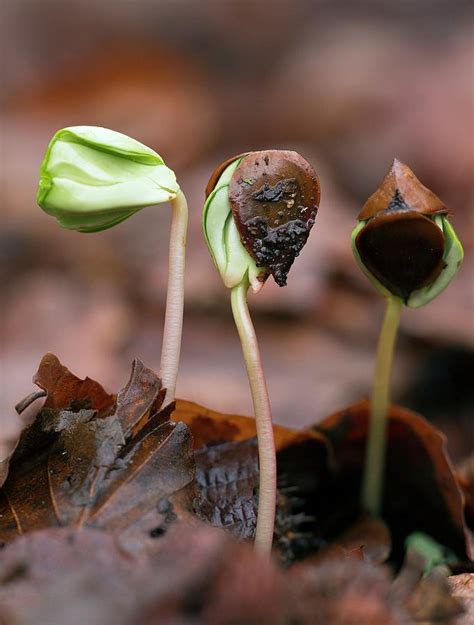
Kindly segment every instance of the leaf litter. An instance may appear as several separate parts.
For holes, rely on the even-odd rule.
[[[472,573],[448,577],[438,566],[424,578],[421,555],[401,552],[401,541],[413,526],[430,534],[457,553],[457,571],[468,570],[470,543],[464,520],[463,499],[440,434],[417,415],[392,406],[390,432],[385,522],[368,518],[358,507],[357,500],[368,406],[362,402],[326,419],[316,428],[301,432],[275,426],[278,461],[278,501],[273,562],[263,562],[246,543],[253,539],[258,502],[258,466],[254,419],[233,415],[223,415],[183,400],[163,408],[164,390],[158,377],[138,360],[133,363],[130,381],[116,396],[108,394],[96,381],[76,378],[53,354],[44,356],[34,380],[42,390],[25,399],[18,412],[46,393],[46,400],[31,423],[26,426],[3,465],[5,482],[0,491],[0,623],[7,625],[82,625],[86,623],[136,625],[163,623],[226,625],[277,624],[326,625],[436,623],[465,623],[472,606]],[[416,485],[409,472],[422,477],[415,493],[409,491]]]

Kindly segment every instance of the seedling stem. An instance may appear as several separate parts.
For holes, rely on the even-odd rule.
[[[387,415],[390,403],[390,381],[394,349],[403,303],[401,299],[395,296],[389,296],[387,306],[377,348],[375,371],[371,402],[370,419],[362,487],[362,507],[375,516],[379,516],[382,508],[383,485],[385,469],[385,454],[387,438]]]
[[[168,285],[165,318],[160,367],[160,375],[163,385],[166,389],[164,405],[174,401],[180,354],[183,318],[184,284],[185,253],[188,216],[188,210],[186,198],[180,190],[171,202],[172,210],[172,219],[170,235],[169,252]]]
[[[242,282],[231,289],[231,303],[233,315],[240,339],[252,396],[256,423],[259,459],[259,497],[255,544],[255,549],[262,554],[269,555],[272,547],[274,528],[276,501],[276,461],[271,408],[257,340],[247,303],[247,293],[249,286],[247,275]]]

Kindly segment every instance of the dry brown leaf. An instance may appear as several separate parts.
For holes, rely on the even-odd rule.
[[[220,443],[234,441],[242,441],[256,436],[256,427],[254,418],[240,415],[224,414],[211,410],[193,402],[178,399],[173,416],[174,420],[186,423],[190,428],[193,434],[194,444],[194,449],[199,449],[206,445],[214,445]],[[286,444],[299,438],[309,438],[306,434],[274,424],[273,426],[276,448],[280,449]]]
[[[260,625],[355,625],[406,625],[404,606],[391,591],[389,574],[364,562],[333,563],[287,575],[272,560],[262,559],[250,546],[237,543],[222,531],[202,526],[197,528],[175,525],[161,542],[161,550],[131,555],[120,550],[111,536],[105,532],[89,529],[50,528],[26,534],[6,547],[0,561],[0,622],[4,625],[93,625],[112,623],[119,625]]]
[[[18,538],[3,550],[0,562],[0,622],[4,625],[72,625],[113,623],[119,625],[128,623],[131,609],[139,590],[152,575],[152,569],[148,560],[132,556],[118,548],[114,537],[104,532],[87,529],[78,531],[67,528],[50,528],[32,532]]]
[[[173,417],[188,424],[194,437],[196,468],[196,481],[200,496],[196,508],[199,515],[214,526],[224,528],[240,539],[252,539],[255,531],[258,503],[258,452],[256,439],[255,419],[243,416],[222,414],[207,409],[194,403],[178,400]],[[323,436],[314,432],[302,432],[274,425],[277,457],[279,497],[278,498],[274,543],[286,565],[306,556],[325,543],[312,516],[305,511],[308,500],[311,504],[312,494],[328,477],[328,446]]]
[[[402,559],[405,537],[415,531],[424,532],[454,551],[461,560],[472,557],[472,544],[464,519],[464,502],[446,451],[445,436],[418,414],[397,406],[390,407],[383,516],[391,530],[396,558]],[[327,418],[314,429],[327,437],[334,451],[333,460],[334,483],[327,493],[329,507],[333,510],[345,510],[346,514],[355,513],[359,506],[359,493],[367,433],[369,402],[364,400]]]
[[[0,540],[6,542],[21,534],[42,528],[58,526],[103,528],[113,532],[129,547],[139,546],[150,537],[164,532],[171,521],[178,517],[169,500],[172,496],[184,516],[191,507],[195,466],[192,454],[192,440],[186,425],[169,421],[173,405],[159,411],[163,398],[160,379],[139,361],[135,361],[129,383],[115,398],[105,392],[99,384],[90,379],[80,380],[66,369],[54,355],[48,354],[43,359],[34,379],[48,394],[45,404],[31,425],[23,431],[11,461],[8,477],[0,493]]]

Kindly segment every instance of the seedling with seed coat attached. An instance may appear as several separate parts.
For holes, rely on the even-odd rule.
[[[317,212],[320,198],[319,179],[311,166],[299,154],[290,151],[268,150],[245,154],[225,161],[213,173],[206,189],[207,200],[203,212],[203,231],[212,257],[226,287],[231,288],[231,304],[234,318],[240,339],[252,396],[256,421],[260,470],[259,501],[255,543],[256,549],[265,554],[270,554],[273,538],[276,501],[276,463],[271,408],[257,340],[248,307],[247,293],[250,286],[256,294],[271,274],[279,286],[284,286],[291,266],[306,242]]]
[[[188,213],[186,199],[179,187],[174,173],[156,152],[143,144],[121,133],[101,127],[77,126],[59,130],[51,140],[40,168],[40,181],[37,196],[37,202],[43,210],[57,219],[62,227],[82,232],[98,232],[109,228],[125,220],[143,207],[154,205],[169,201],[172,206],[172,218],[169,253],[168,286],[160,370],[163,385],[166,389],[165,405],[174,400],[181,344],[183,310],[185,253]]]
[[[418,308],[433,300],[449,283],[459,268],[463,258],[463,249],[447,217],[449,211],[438,197],[420,183],[411,170],[400,161],[396,160],[379,188],[367,201],[358,217],[359,222],[352,234],[352,246],[355,257],[361,269],[380,293],[387,299],[387,308],[378,343],[372,398],[369,430],[361,496],[361,503],[366,510],[375,515],[380,515],[382,504],[386,441],[387,417],[391,369],[395,342],[401,313],[403,306]]]

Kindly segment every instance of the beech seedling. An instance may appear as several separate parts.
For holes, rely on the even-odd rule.
[[[214,172],[206,188],[207,199],[203,213],[203,231],[212,257],[226,287],[231,289],[231,307],[241,343],[253,401],[256,423],[259,454],[259,499],[255,546],[262,553],[269,554],[272,546],[276,503],[276,461],[271,409],[258,343],[248,307],[247,296],[249,286],[256,294],[271,274],[279,286],[285,286],[290,268],[306,242],[317,213],[320,197],[319,179],[310,164],[294,151],[266,150],[236,156],[222,163]]]
[[[40,168],[40,180],[37,195],[37,203],[47,213],[55,217],[62,227],[86,233],[97,232],[107,229],[123,221],[144,207],[170,202],[172,207],[172,219],[170,239],[168,285],[160,370],[163,385],[166,389],[165,404],[174,400],[181,344],[183,308],[185,251],[188,215],[187,202],[177,182],[174,172],[166,166],[162,158],[151,148],[121,133],[101,127],[77,126],[58,130],[50,142]]]
[[[387,414],[390,400],[390,379],[394,348],[401,312],[404,305],[413,308],[423,306],[435,298],[449,283],[458,270],[463,258],[463,249],[448,219],[448,210],[441,200],[421,183],[408,166],[395,159],[391,169],[376,192],[368,199],[358,217],[358,223],[352,234],[352,246],[355,257],[361,269],[375,287],[387,300],[387,306],[378,344],[371,404],[370,420],[361,496],[362,506],[372,514],[379,515],[381,510],[386,444]]]

